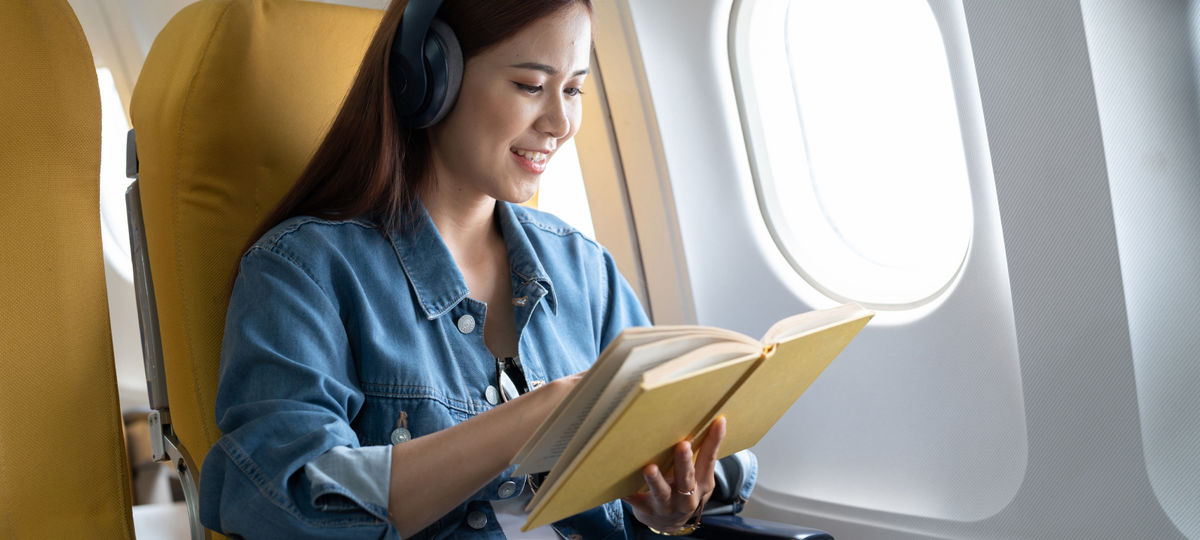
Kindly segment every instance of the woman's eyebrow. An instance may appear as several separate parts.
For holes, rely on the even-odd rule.
[[[515,64],[509,67],[517,68],[537,70],[552,76],[557,75],[558,71],[554,68],[548,65],[534,62],[524,62],[526,63]],[[576,71],[571,75],[574,77],[585,75],[590,71],[587,67]]]

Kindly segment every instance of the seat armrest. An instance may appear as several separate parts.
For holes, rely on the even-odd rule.
[[[701,539],[771,540],[780,539],[805,540],[833,540],[832,536],[824,531],[787,524],[732,515],[719,515],[703,518],[701,527],[689,536],[690,538]]]

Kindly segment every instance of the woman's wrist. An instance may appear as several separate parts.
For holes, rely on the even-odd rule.
[[[666,536],[682,536],[691,534],[701,527],[699,521],[686,523],[678,528],[663,530],[659,530],[649,526],[646,527],[654,534]]]
[[[538,412],[535,424],[539,425],[567,396],[581,377],[574,375],[550,381],[544,385],[517,398],[537,402],[533,406]]]
[[[690,534],[699,528],[702,514],[703,504],[702,501],[681,523],[677,520],[673,523],[663,523],[665,516],[653,515],[655,516],[640,516],[635,510],[635,516],[652,532],[659,535],[670,536],[681,536]]]

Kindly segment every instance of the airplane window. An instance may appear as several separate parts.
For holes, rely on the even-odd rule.
[[[927,2],[792,0],[776,3],[751,25],[748,61],[735,62],[761,206],[776,242],[797,271],[818,291],[840,301],[854,300],[877,309],[906,309],[927,303],[951,287],[965,258],[973,226],[965,156],[945,48],[934,16]]]
[[[555,215],[590,238],[595,239],[595,234],[581,169],[575,143],[573,139],[558,151],[549,163],[541,181],[537,199],[537,207]]]

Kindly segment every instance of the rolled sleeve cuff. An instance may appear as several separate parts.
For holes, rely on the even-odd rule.
[[[738,489],[738,496],[743,500],[748,500],[756,484],[758,469],[758,465],[756,455],[751,451],[745,450],[737,453],[742,461],[746,471],[745,481]]]
[[[382,520],[387,521],[392,446],[374,446],[354,448],[338,445],[305,465],[305,473],[309,479],[313,506],[324,511],[343,511],[364,509]]]

